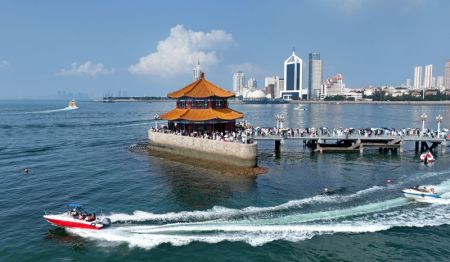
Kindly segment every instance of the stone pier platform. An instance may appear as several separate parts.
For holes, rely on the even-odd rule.
[[[200,160],[205,160],[228,165],[240,167],[247,167],[251,168],[257,166],[257,143],[246,144],[240,143],[228,142],[192,137],[156,132],[149,130],[148,133],[149,144],[148,145],[150,150],[157,150],[162,152],[184,156]]]

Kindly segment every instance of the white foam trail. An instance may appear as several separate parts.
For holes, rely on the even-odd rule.
[[[37,111],[19,112],[4,113],[0,113],[0,115],[13,115],[30,114],[41,114],[52,113],[56,112],[69,111],[78,109],[79,108],[75,108],[65,107],[65,108],[49,110]]]
[[[74,108],[66,107],[64,108],[51,110],[37,111],[25,112],[22,114],[41,114],[52,113],[66,111],[76,110],[79,108]]]
[[[131,247],[152,248],[164,243],[169,243],[175,246],[186,245],[194,241],[210,243],[217,243],[223,241],[241,241],[256,246],[277,240],[298,241],[309,239],[317,235],[341,233],[353,233],[376,232],[396,227],[413,227],[436,226],[450,223],[450,206],[432,205],[424,208],[406,209],[380,214],[375,214],[352,218],[341,222],[325,222],[314,224],[279,224],[275,225],[211,223],[207,224],[195,223],[180,223],[167,226],[134,226],[130,227],[124,226],[97,231],[74,229],[68,231],[87,238],[105,241],[127,243]]]
[[[405,198],[398,198],[390,200],[342,209],[337,209],[333,210],[310,213],[291,215],[274,218],[266,218],[258,219],[246,218],[238,220],[231,220],[231,221],[223,219],[199,222],[175,223],[162,225],[134,226],[128,226],[125,228],[131,232],[148,233],[154,233],[169,232],[173,231],[177,232],[184,231],[194,231],[213,230],[209,227],[213,226],[217,231],[217,228],[224,225],[237,227],[242,226],[250,226],[257,225],[261,226],[266,225],[285,225],[311,222],[336,220],[336,219],[355,216],[366,215],[372,213],[384,211],[412,203]]]
[[[381,202],[372,203],[349,208],[345,209],[337,209],[326,211],[312,213],[293,215],[286,216],[277,220],[285,223],[309,222],[311,221],[336,219],[351,216],[356,216],[371,213],[379,212],[406,205],[412,203],[406,199],[402,197]],[[278,219],[271,219],[275,221]]]
[[[380,186],[375,186],[373,187],[359,191],[354,194],[344,196],[340,195],[334,195],[330,196],[324,195],[318,195],[313,197],[297,200],[292,200],[280,205],[271,207],[248,207],[241,209],[235,209],[218,206],[213,207],[212,209],[201,211],[193,211],[171,212],[163,214],[158,214],[142,211],[134,211],[133,214],[115,213],[108,215],[112,222],[125,221],[161,221],[165,222],[186,221],[197,221],[232,218],[238,216],[254,215],[259,213],[279,211],[295,208],[299,208],[308,204],[331,203],[338,203],[347,202],[367,194],[375,192],[384,188]]]
[[[130,247],[152,248],[164,243],[169,243],[175,246],[186,245],[194,241],[210,243],[216,243],[224,241],[242,241],[254,246],[261,245],[272,241],[279,240],[298,241],[312,238],[313,236],[321,234],[346,233],[352,233],[373,232],[388,229],[388,227],[380,225],[368,226],[330,225],[279,225],[275,226],[213,226],[208,228],[204,228],[204,231],[212,233],[202,234],[195,227],[189,228],[194,232],[190,234],[164,234],[152,233],[148,234],[135,232],[130,232],[120,229],[109,229],[97,231],[93,231],[74,229],[70,229],[69,231],[83,237],[100,240],[105,240],[113,242],[121,242],[128,243]]]

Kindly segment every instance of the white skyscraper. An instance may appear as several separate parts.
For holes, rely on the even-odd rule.
[[[195,81],[199,79],[202,71],[200,66],[200,62],[198,59],[198,62],[196,66],[194,67],[193,72],[193,81]]]
[[[432,65],[430,64],[425,66],[425,75],[424,79],[423,88],[426,89],[432,88]]]
[[[420,66],[416,66],[414,72],[414,88],[418,90],[421,89],[422,75],[422,67]]]
[[[237,96],[243,95],[243,90],[245,86],[245,74],[241,71],[239,71],[233,74],[233,90]]]
[[[303,65],[302,59],[295,54],[295,51],[293,51],[291,56],[285,60],[284,65],[284,87],[282,92],[281,90],[281,97],[286,100],[291,100],[291,99],[295,100],[302,99],[307,96],[307,92],[303,92],[302,87],[302,63]]]
[[[445,65],[444,74],[444,83],[445,89],[450,89],[450,60],[448,60]]]

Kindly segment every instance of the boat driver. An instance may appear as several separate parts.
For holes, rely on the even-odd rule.
[[[72,216],[76,217],[78,214],[77,210],[75,209],[77,208],[73,208],[70,213]]]

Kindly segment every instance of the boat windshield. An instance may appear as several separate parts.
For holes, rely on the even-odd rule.
[[[69,204],[68,206],[70,211],[73,215],[77,214],[88,215],[88,212],[85,211],[81,206],[82,205],[74,204]]]

